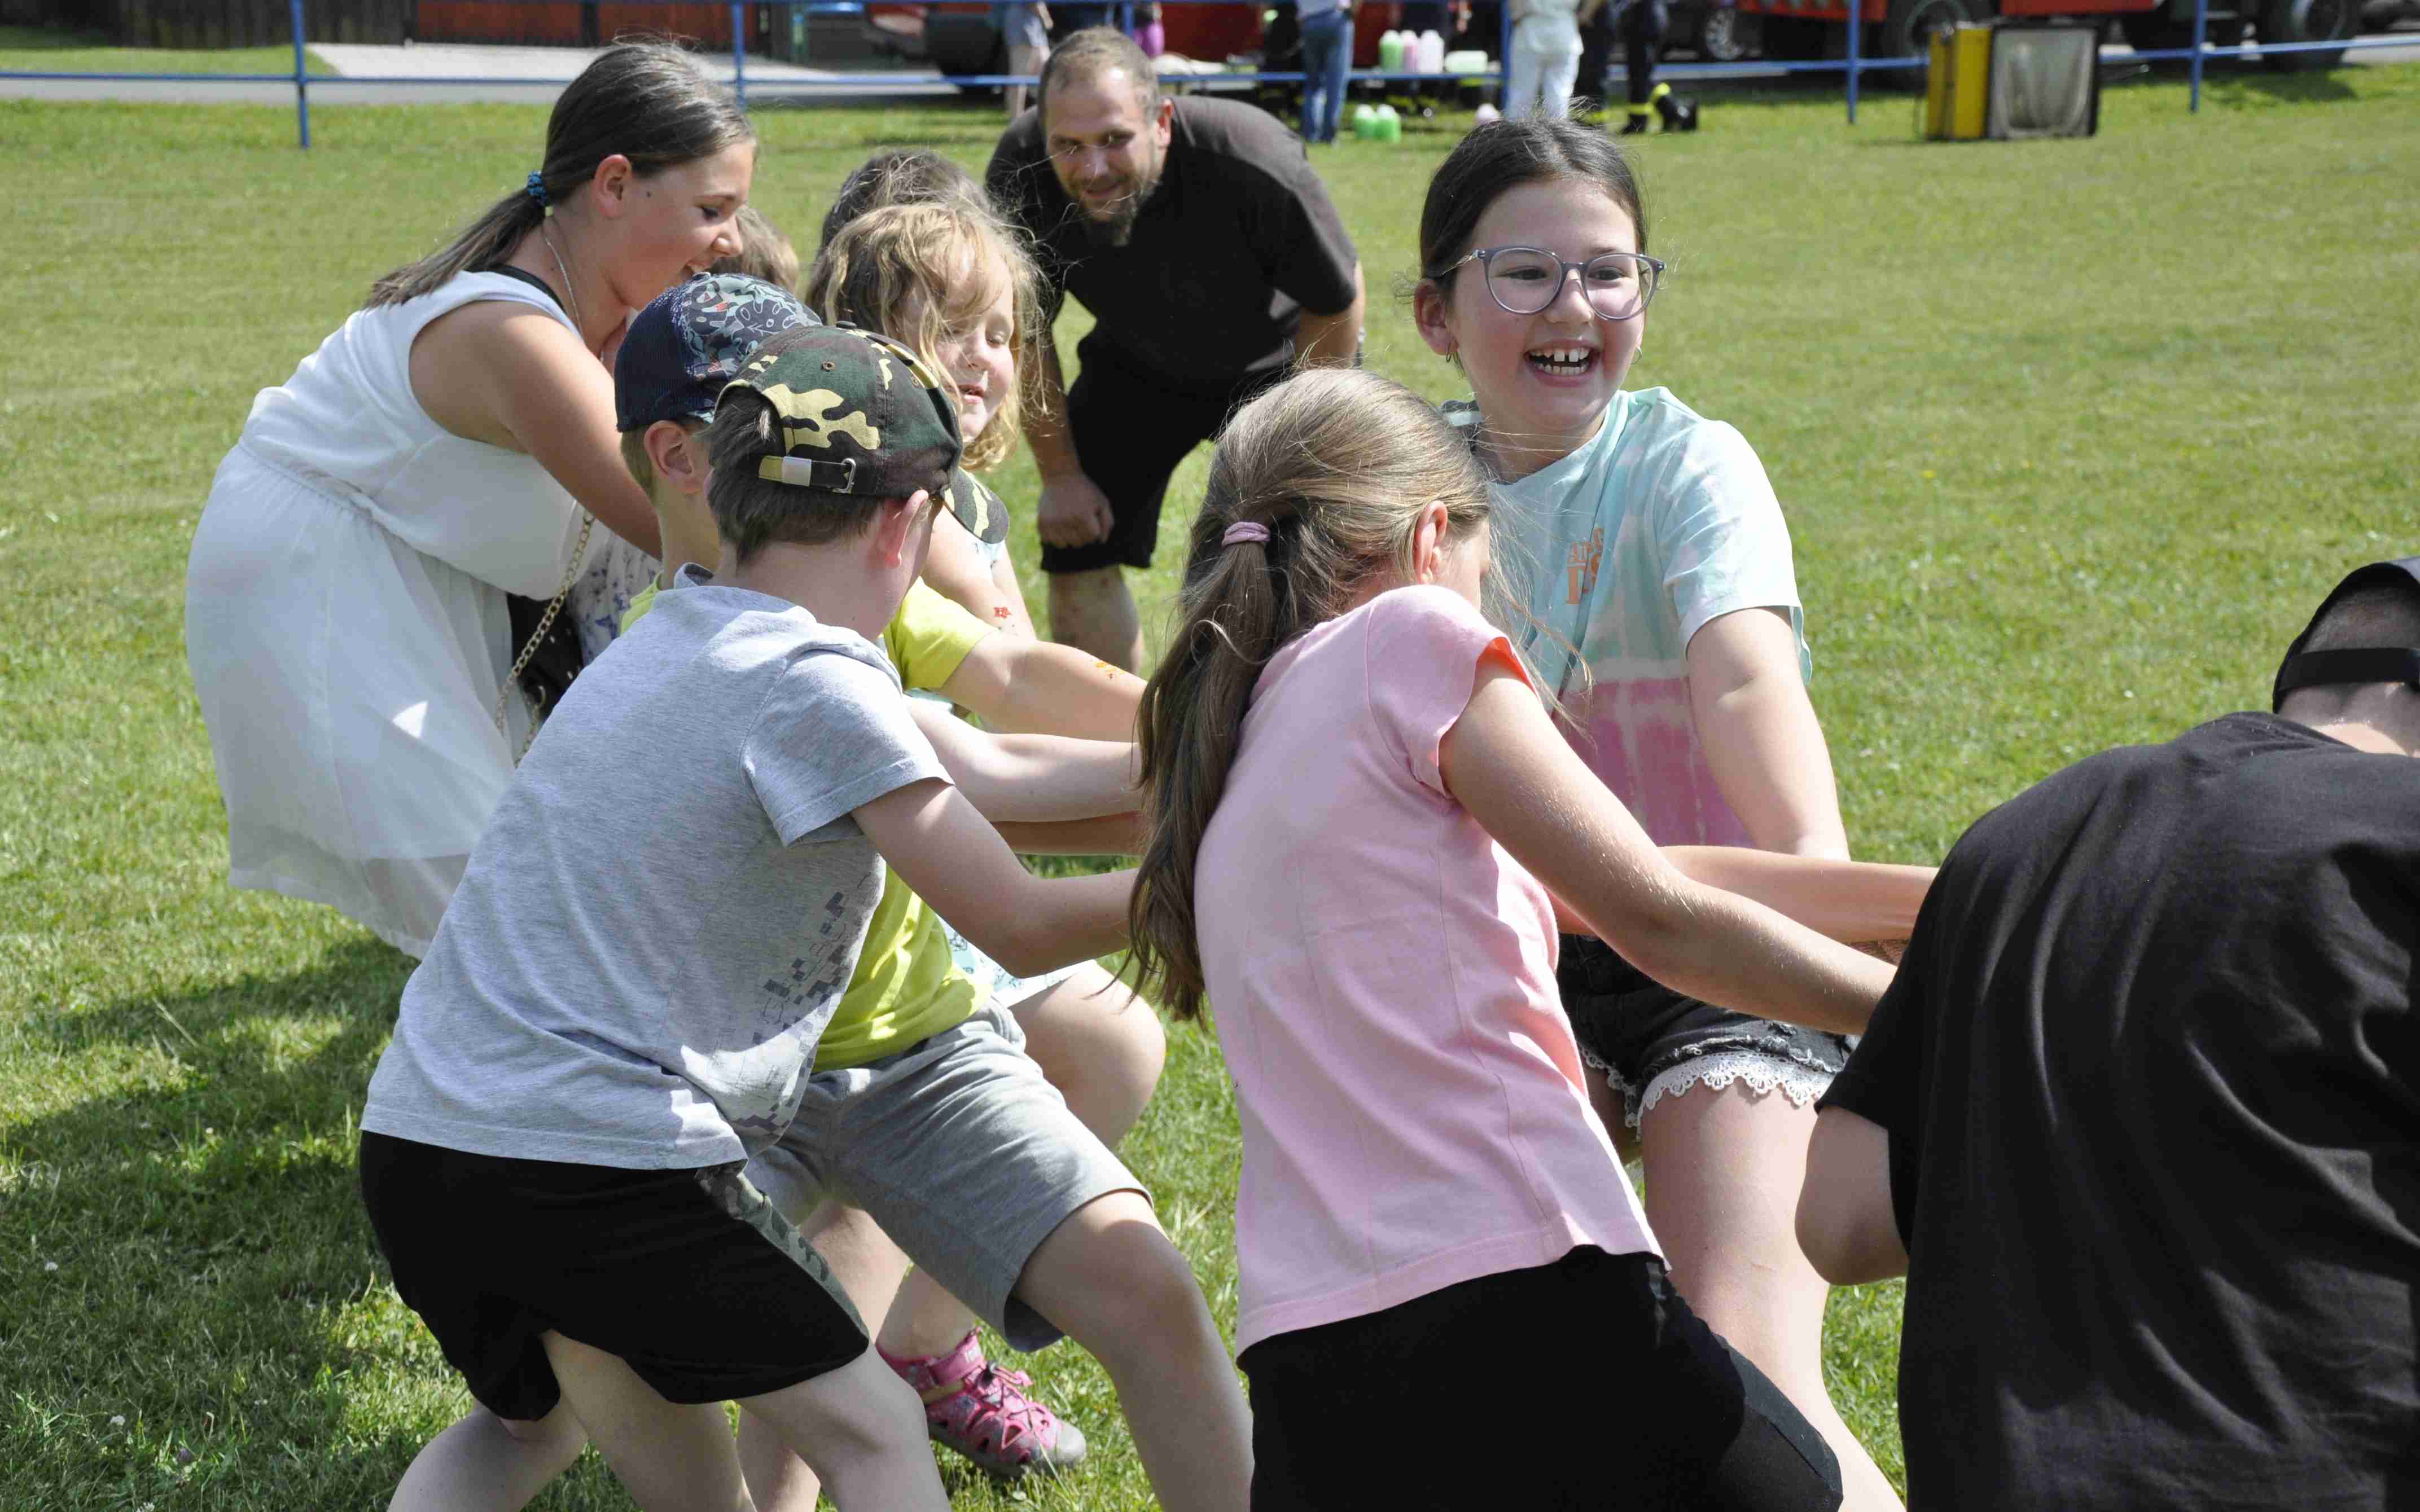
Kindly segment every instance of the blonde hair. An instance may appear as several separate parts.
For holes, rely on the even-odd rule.
[[[938,374],[947,372],[938,357],[938,346],[954,332],[978,322],[989,309],[999,287],[986,270],[996,266],[1008,280],[1017,378],[982,435],[966,443],[963,465],[977,471],[995,466],[1014,451],[1027,407],[1036,407],[1036,344],[1047,337],[1036,295],[1037,278],[1031,257],[993,215],[972,204],[951,200],[882,207],[861,215],[838,230],[807,273],[801,301],[826,322],[853,324],[913,346]],[[903,329],[911,295],[922,312],[917,330]]]
[[[752,277],[788,291],[796,291],[801,266],[791,241],[752,204],[743,206],[736,219],[742,243],[740,252],[711,264],[710,272]]]
[[[1173,642],[1142,695],[1140,727],[1146,845],[1130,903],[1131,960],[1142,979],[1161,978],[1171,1013],[1183,1020],[1200,1012],[1205,989],[1194,918],[1193,876],[1202,837],[1222,795],[1253,687],[1270,656],[1305,631],[1345,611],[1381,577],[1411,579],[1419,516],[1431,501],[1444,504],[1450,539],[1484,526],[1492,507],[1485,475],[1461,436],[1435,409],[1403,386],[1363,371],[1321,367],[1301,371],[1236,411],[1218,443],[1202,508],[1193,524]],[[1242,522],[1265,526],[1268,539],[1223,544],[1228,528]]]

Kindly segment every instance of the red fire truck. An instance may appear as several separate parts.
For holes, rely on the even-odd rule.
[[[1923,56],[1931,33],[1963,22],[1982,22],[1996,15],[2016,18],[2076,17],[2113,23],[2131,45],[2147,50],[2190,47],[2195,0],[1737,0],[1742,14],[1758,14],[1766,57],[1801,60],[1845,55],[1849,4],[1858,4],[1866,29],[1859,41],[1864,57]],[[2359,30],[2362,0],[2208,0],[2207,37],[2221,46],[2243,40],[2247,27],[2257,41],[2281,44],[2347,39]],[[2332,68],[2343,57],[2339,50],[2267,54],[2263,65],[2282,72]]]

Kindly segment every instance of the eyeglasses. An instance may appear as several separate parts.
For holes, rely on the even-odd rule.
[[[1658,259],[1635,253],[1606,253],[1583,262],[1571,262],[1543,249],[1517,246],[1477,249],[1452,266],[1456,269],[1473,260],[1481,264],[1487,291],[1499,307],[1513,315],[1534,315],[1546,310],[1560,297],[1566,279],[1577,272],[1585,298],[1599,316],[1616,321],[1639,316],[1651,301],[1666,265]]]

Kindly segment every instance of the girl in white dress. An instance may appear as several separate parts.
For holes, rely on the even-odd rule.
[[[565,91],[551,114],[543,165],[440,252],[380,279],[366,302],[280,386],[263,391],[216,475],[188,563],[187,649],[228,813],[231,882],[334,905],[403,951],[422,954],[530,730],[531,714],[508,676],[515,661],[505,594],[551,599],[605,557],[613,534],[645,553],[657,548],[653,511],[619,458],[609,353],[629,316],[665,287],[740,248],[735,221],[751,187],[755,142],[745,114],[675,47],[644,43],[609,48]]]

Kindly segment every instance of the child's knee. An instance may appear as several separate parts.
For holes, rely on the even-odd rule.
[[[585,1443],[586,1433],[566,1401],[559,1399],[555,1407],[542,1418],[534,1420],[512,1419],[495,1415],[484,1408],[476,1410],[492,1417],[505,1434],[520,1443],[534,1449],[576,1450]]]
[[[1188,1263],[1156,1223],[1140,1193],[1120,1193],[1100,1200],[1070,1219],[1036,1254],[1018,1290],[1029,1303],[1092,1352],[1106,1359],[1122,1352],[1159,1352],[1183,1346],[1199,1335],[1207,1319],[1206,1304]]]

